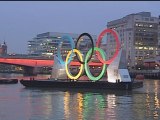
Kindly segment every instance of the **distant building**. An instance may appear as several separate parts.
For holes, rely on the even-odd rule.
[[[160,56],[155,57],[153,60],[153,58],[147,59],[144,60],[146,70],[147,69],[160,69]]]
[[[139,12],[141,13],[131,14],[130,14],[122,18],[108,22],[107,24],[107,28],[110,28],[116,30],[119,34],[119,38],[121,43],[121,47],[123,47],[126,51],[126,56],[128,67],[130,67],[132,69],[137,68],[141,69],[144,63],[144,59],[150,58],[153,57],[153,58],[160,55],[160,17],[152,17],[150,12]],[[113,36],[108,34],[107,37],[107,57],[109,58],[114,54],[115,48],[115,42]]]
[[[32,40],[28,41],[28,49],[29,55],[46,56],[46,57],[53,56],[56,54],[57,54],[57,49],[59,41],[64,35],[69,35],[73,38],[74,42],[76,42],[78,37],[79,37],[80,34],[68,33],[51,32],[47,32],[45,33],[39,34],[35,37]],[[84,37],[81,41],[79,49],[80,47],[82,51],[80,52],[86,52],[85,50],[91,48],[91,44],[90,40],[86,37]],[[71,51],[71,46],[69,42],[67,41],[68,42],[64,42],[61,47],[61,52],[63,55],[62,57],[67,55],[67,53],[68,53],[70,49]],[[94,45],[97,38],[95,35],[91,35],[94,41]]]
[[[7,46],[5,42],[5,40],[3,44],[0,44],[0,54],[1,56],[6,55],[7,55]]]

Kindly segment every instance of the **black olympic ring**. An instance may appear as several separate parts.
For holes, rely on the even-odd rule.
[[[91,40],[92,45],[92,49],[91,54],[88,60],[87,59],[87,63],[90,61],[93,55],[94,49],[94,43],[92,38],[90,34],[88,33],[82,33],[78,38],[75,45],[75,49],[77,49],[78,46],[78,42],[82,36],[86,36],[89,37],[90,41]],[[79,58],[76,52],[76,56],[78,60],[81,64],[85,64],[85,62],[82,62]]]

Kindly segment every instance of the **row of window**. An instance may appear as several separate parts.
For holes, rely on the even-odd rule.
[[[152,28],[155,26],[152,24],[148,24],[140,23],[136,23],[135,26],[139,27],[143,27]]]
[[[156,34],[154,33],[150,33],[152,32],[147,33],[143,32],[139,32],[134,34],[137,36],[143,36],[148,37],[152,37]]]
[[[136,49],[143,50],[141,49],[148,50],[154,50],[154,47],[135,47],[135,49]]]

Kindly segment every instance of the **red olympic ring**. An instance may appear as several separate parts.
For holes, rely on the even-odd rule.
[[[101,54],[97,51],[96,51],[98,58],[100,61],[101,62],[104,64],[111,64],[112,62],[117,56],[119,52],[120,46],[120,44],[117,33],[115,30],[111,29],[106,29],[102,31],[98,37],[98,39],[96,43],[96,47],[100,48],[99,47],[99,45],[102,39],[106,33],[110,33],[114,36],[116,43],[116,50],[112,58],[106,61],[104,61],[100,55]]]

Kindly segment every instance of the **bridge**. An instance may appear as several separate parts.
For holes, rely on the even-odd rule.
[[[33,57],[35,58],[21,57],[11,56],[8,56],[4,57],[0,57],[0,63],[14,65],[22,66],[24,70],[24,74],[33,75],[35,75],[37,71],[37,68],[40,67],[52,67],[54,65],[54,61],[53,59],[45,58],[37,58]],[[92,66],[102,66],[102,63],[94,62],[90,62],[89,65]],[[78,62],[74,61],[70,63],[70,65],[74,66],[78,66],[81,64]]]

